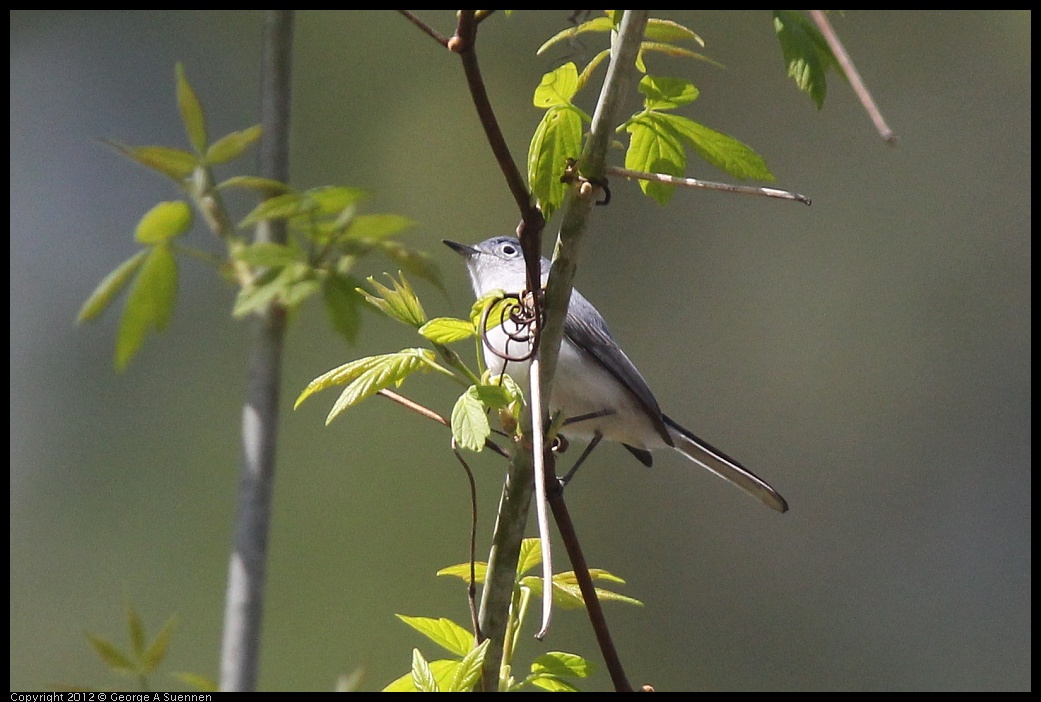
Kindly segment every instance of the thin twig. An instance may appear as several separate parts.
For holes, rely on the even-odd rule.
[[[449,40],[420,19],[410,11],[406,10],[399,10],[397,11],[410,21],[416,26],[443,46],[447,48]]]
[[[394,401],[415,412],[448,427],[451,426],[450,422],[444,417],[436,412],[406,397],[388,389],[382,389],[377,392],[380,395]],[[508,459],[510,455],[507,451],[490,440],[486,438],[485,446],[501,456]]]
[[[546,480],[547,476],[545,442],[545,433],[543,423],[543,405],[541,393],[541,367],[540,352],[536,350],[535,356],[531,359],[529,378],[533,443],[535,448],[533,458],[536,504],[536,513],[538,524],[542,557],[543,585],[543,606],[541,627],[534,637],[540,641],[547,635],[551,619],[553,596],[552,580],[553,572],[552,551],[546,500]]]
[[[891,145],[897,143],[897,136],[889,127],[882,115],[873,97],[863,81],[852,60],[833,28],[824,11],[818,10],[810,10],[810,15],[817,25],[850,82],[852,87],[874,124],[881,137]]]
[[[812,204],[811,199],[798,193],[765,187],[747,186],[701,180],[692,178],[678,177],[665,174],[636,171],[621,167],[609,166],[604,170],[609,174],[630,178],[654,181],[685,187],[700,188],[798,201],[808,205]]]

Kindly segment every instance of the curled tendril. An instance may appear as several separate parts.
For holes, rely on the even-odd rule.
[[[498,323],[491,328],[502,327],[510,342],[531,345],[523,355],[513,356],[496,348],[488,339],[488,317],[495,304],[488,305],[482,313],[481,324],[482,344],[492,353],[507,362],[524,362],[530,360],[537,350],[540,337],[540,328],[533,298],[529,292],[523,295],[513,294],[505,294],[503,300],[514,300],[516,303],[500,309]],[[506,327],[507,320],[513,326]]]

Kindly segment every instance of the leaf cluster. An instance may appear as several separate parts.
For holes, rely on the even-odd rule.
[[[637,58],[637,68],[645,74],[638,85],[643,97],[643,108],[619,126],[618,131],[630,134],[625,153],[625,168],[635,171],[680,176],[685,174],[688,149],[712,165],[739,179],[775,180],[764,161],[749,145],[673,111],[692,103],[700,93],[691,81],[681,78],[648,74],[645,57],[652,53],[704,61],[719,66],[716,62],[682,44],[687,43],[703,47],[705,42],[695,32],[673,21],[651,18]],[[568,185],[561,177],[582,151],[583,127],[591,118],[573,103],[576,94],[586,85],[594,71],[609,55],[609,48],[597,53],[581,71],[570,61],[544,75],[534,93],[534,105],[546,111],[528,147],[528,184],[547,220],[561,205]],[[825,92],[824,72],[837,64],[821,33],[798,11],[775,11],[774,21],[789,75],[821,106]],[[540,46],[538,53],[587,33],[608,33],[616,30],[622,12],[608,11],[601,15],[559,33]],[[663,205],[672,197],[675,185],[651,180],[639,180],[642,191]]]
[[[149,331],[164,332],[172,316],[177,296],[179,258],[187,256],[211,264],[240,287],[233,306],[233,316],[242,318],[276,304],[290,311],[316,293],[321,293],[331,326],[352,344],[359,335],[361,300],[355,289],[361,282],[350,274],[358,260],[372,253],[380,253],[398,266],[444,289],[440,276],[430,257],[393,238],[415,225],[411,220],[395,214],[360,214],[359,207],[366,194],[355,187],[329,186],[302,191],[275,180],[239,174],[216,183],[212,168],[239,159],[262,136],[259,124],[209,141],[204,111],[180,64],[176,69],[176,100],[189,145],[187,150],[163,146],[130,146],[111,141],[105,142],[124,156],[173,181],[181,192],[181,199],[158,203],[140,218],[134,236],[142,248],[105,277],[81,307],[77,322],[95,320],[125,289],[129,290],[117,333],[115,363],[121,371],[141,347]],[[226,249],[223,258],[180,243],[195,223],[197,212]],[[235,189],[246,189],[263,200],[235,225],[224,205],[222,194]],[[272,222],[284,222],[288,233],[284,242],[267,240],[250,243],[245,230]]]
[[[541,565],[541,551],[538,538],[530,538],[523,541],[518,564],[501,677],[499,687],[503,690],[519,690],[529,685],[551,691],[579,691],[574,680],[588,677],[595,667],[580,655],[557,651],[545,653],[535,659],[523,679],[517,680],[512,673],[512,655],[516,648],[530,599],[540,595],[542,583],[541,577],[525,574]],[[411,671],[390,683],[383,691],[469,691],[477,684],[488,641],[477,644],[471,631],[447,618],[414,617],[398,614],[398,618],[452,654],[453,658],[427,661],[417,649],[413,649],[413,662]],[[577,587],[573,571],[553,575],[554,602],[562,608],[585,607]],[[470,582],[471,563],[463,563],[438,570],[438,576],[454,576]],[[638,600],[605,589],[597,588],[599,599],[642,605]],[[623,580],[602,569],[595,569],[590,571],[593,578],[623,584]],[[488,568],[486,562],[473,563],[474,579],[482,583]]]

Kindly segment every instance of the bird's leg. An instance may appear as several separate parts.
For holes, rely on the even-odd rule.
[[[590,442],[579,457],[574,465],[563,478],[558,479],[562,488],[568,484],[578,469],[600,442],[603,438],[603,434],[597,431]]]

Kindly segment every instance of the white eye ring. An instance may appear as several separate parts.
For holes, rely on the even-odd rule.
[[[512,256],[516,254],[516,250],[514,246],[509,244],[503,245],[502,252],[508,256]]]

